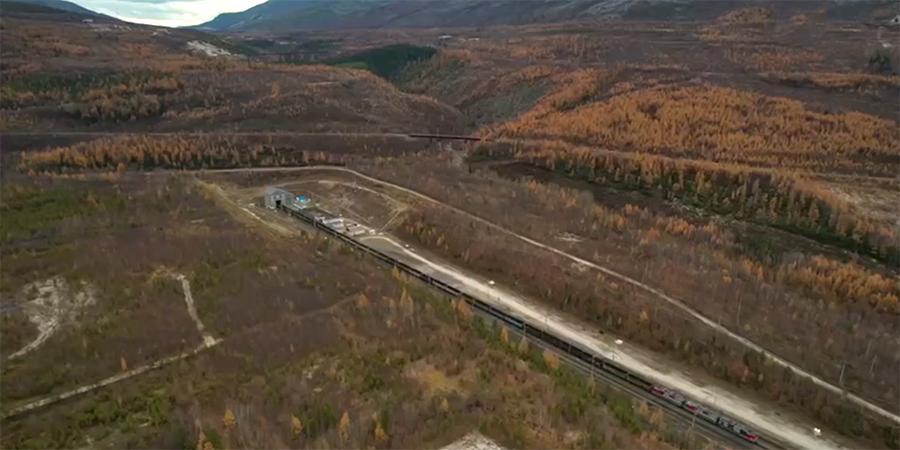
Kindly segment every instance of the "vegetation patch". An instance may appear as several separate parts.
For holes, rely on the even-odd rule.
[[[707,85],[703,86],[650,88],[615,96],[604,102],[589,103],[567,111],[568,100],[549,103],[547,112],[540,114],[529,112],[517,119],[501,125],[493,135],[501,137],[558,139],[616,150],[653,153],[678,157],[763,166],[785,166],[807,170],[853,172],[886,176],[886,169],[900,160],[897,144],[900,138],[896,122],[858,113],[824,114],[808,110],[798,101]],[[584,96],[572,94],[576,102]]]
[[[590,436],[589,443],[607,442],[611,446],[652,448],[664,433],[664,424],[652,425],[624,399],[608,401],[608,394],[584,395],[596,391],[579,375],[567,372],[553,357],[538,353],[529,357],[535,368],[517,361],[519,353],[497,340],[497,330],[480,323],[423,284],[411,281],[335,245],[301,238],[296,243],[305,249],[289,255],[291,260],[315,258],[324,268],[333,257],[352,265],[337,267],[332,276],[343,281],[349,272],[366,274],[367,284],[346,301],[321,314],[296,315],[285,313],[225,338],[220,346],[194,358],[24,416],[4,420],[3,444],[18,448],[75,447],[86,444],[119,447],[212,448],[293,446],[298,447],[411,448],[434,447],[477,428],[505,443],[539,447],[559,447],[564,435]],[[425,395],[426,387],[402,380],[403,366],[422,359],[436,374],[458,380],[457,389]],[[246,305],[262,308],[259,294],[245,295]],[[568,411],[562,422],[547,420],[554,411]],[[275,247],[262,246],[269,259]],[[284,270],[282,277],[296,276],[296,271]]]
[[[510,156],[552,170],[560,171],[571,177],[601,184],[608,184],[629,190],[659,191],[663,196],[718,214],[727,214],[781,228],[857,252],[871,255],[894,266],[900,265],[900,250],[896,245],[896,233],[890,229],[855,215],[846,203],[813,185],[774,173],[701,163],[688,163],[671,159],[638,155],[634,156],[599,152],[586,149],[581,150],[563,145],[553,152],[548,145],[542,150],[528,150],[512,154],[501,151],[496,154],[486,147],[475,156],[502,159]]]
[[[396,44],[368,50],[348,56],[326,60],[325,63],[341,67],[368,70],[386,79],[393,79],[404,70],[405,66],[421,61],[427,60],[437,53],[437,49],[407,44]]]
[[[587,192],[528,180],[509,182],[486,172],[468,172],[445,160],[420,163],[407,159],[367,166],[365,172],[421,192],[528,237],[616,271],[668,294],[708,317],[793,361],[801,361],[805,368],[889,408],[899,389],[885,360],[896,361],[896,344],[882,339],[896,333],[897,289],[888,285],[896,270],[861,258],[856,265],[852,256],[804,238],[782,242],[782,232],[761,225],[753,228],[765,234],[741,238],[741,229],[677,202],[664,202],[664,190],[655,187],[643,189],[639,197],[652,199],[635,206],[627,186],[602,190],[603,204]],[[745,349],[690,318],[688,314],[645,292],[604,274],[574,267],[569,259],[558,258],[464,216],[436,207],[421,207],[410,213],[395,232],[454,262],[621,336],[685,360],[733,383],[767,393],[782,402],[806,405],[813,394],[798,376],[788,385],[782,382],[779,366],[765,367],[743,357]],[[745,250],[755,238],[780,247],[780,255],[764,248]],[[652,179],[654,171],[648,166],[642,171],[618,170],[634,177]],[[843,400],[829,396],[828,419]],[[859,413],[854,421],[878,423],[880,419]],[[856,327],[847,328],[848,313],[861,320]],[[558,163],[556,171],[567,180],[566,164]],[[748,197],[752,197],[753,180],[748,178]],[[497,155],[497,160],[508,161],[510,154]],[[537,266],[524,262],[537,260],[546,262]],[[837,337],[835,329],[846,330]]]
[[[788,73],[778,72],[761,74],[764,80],[785,84],[794,87],[809,87],[832,91],[848,91],[880,97],[881,92],[886,89],[900,89],[900,75],[883,75],[863,73],[839,73],[793,72]]]
[[[138,93],[149,95],[161,95],[180,89],[181,83],[170,73],[141,69],[121,72],[110,71],[69,75],[46,75],[42,74],[2,75],[2,87],[0,87],[0,105],[4,108],[17,108],[48,103],[89,102],[100,98],[102,94],[108,97],[114,94],[124,97]]]
[[[53,237],[52,230],[61,222],[67,219],[79,217],[89,217],[104,212],[116,213],[124,210],[125,200],[117,195],[106,191],[98,191],[83,187],[40,188],[18,185],[4,185],[0,202],[0,214],[4,218],[0,223],[0,234],[2,241],[8,245],[14,241],[32,239],[40,236]]]

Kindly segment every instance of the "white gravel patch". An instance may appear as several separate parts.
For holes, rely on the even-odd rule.
[[[33,297],[22,306],[23,311],[31,322],[38,328],[39,335],[31,342],[8,357],[8,359],[18,358],[38,348],[57,332],[64,323],[75,320],[79,311],[85,307],[96,303],[96,290],[90,284],[84,283],[74,291],[65,279],[59,276],[32,283],[24,287],[22,291],[23,295]]]
[[[189,41],[187,44],[188,48],[193,51],[204,54],[211,57],[215,57],[234,56],[233,54],[224,49],[220,48],[208,43],[200,41]]]
[[[495,442],[478,432],[472,432],[439,450],[507,450]]]

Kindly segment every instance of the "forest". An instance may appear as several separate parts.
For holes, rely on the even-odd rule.
[[[340,67],[350,67],[368,70],[377,75],[386,79],[391,79],[404,70],[407,65],[426,60],[438,53],[434,48],[418,46],[407,44],[396,44],[372,49],[346,56],[325,60],[324,63]]]
[[[576,377],[559,358],[475,317],[464,306],[257,207],[264,186],[295,183],[312,192],[326,191],[363,223],[384,218],[382,232],[557,312],[575,326],[629,341],[660,361],[754,402],[866,448],[900,448],[898,425],[750,350],[747,341],[895,415],[898,411],[900,237],[895,212],[900,143],[896,104],[898,47],[883,47],[899,30],[878,31],[859,20],[836,21],[806,3],[731,9],[698,1],[698,8],[673,11],[702,18],[550,23],[493,27],[276,32],[251,36],[113,22],[48,21],[38,12],[4,11],[0,52],[0,117],[3,181],[0,199],[3,295],[26,297],[25,286],[57,275],[76,288],[89,285],[101,293],[95,305],[30,357],[5,366],[0,391],[6,409],[193,349],[198,340],[180,283],[161,274],[177,270],[191,284],[197,315],[222,344],[152,374],[3,423],[2,444],[12,447],[335,448],[438,448],[476,428],[508,448],[714,448],[681,422],[663,420],[662,411]],[[21,308],[3,316],[2,339],[22,346],[40,332]],[[244,168],[341,166],[436,199],[438,203],[336,170],[248,171]],[[482,137],[480,143],[409,137],[434,133]],[[319,61],[290,61],[289,52],[315,54]]]
[[[667,198],[678,200],[714,213],[732,215],[743,220],[750,220],[786,229],[860,253],[870,254],[894,266],[900,265],[900,251],[897,246],[897,235],[894,229],[855,214],[852,207],[832,194],[789,172],[773,172],[722,164],[688,161],[640,154],[634,155],[598,151],[556,143],[536,149],[524,149],[511,153],[501,150],[496,154],[485,146],[480,152],[482,158],[504,158],[511,157],[551,170],[558,170],[574,178],[636,190],[658,191]]]
[[[831,171],[882,176],[890,175],[892,166],[900,162],[900,155],[895,144],[900,141],[900,135],[895,122],[858,113],[826,114],[806,110],[800,102],[707,85],[684,87],[663,86],[618,95],[605,102],[590,103],[569,110],[565,98],[580,104],[591,90],[591,78],[572,87],[561,87],[560,93],[548,98],[521,118],[502,125],[496,133],[497,137],[555,139],[613,150],[631,151],[677,157],[765,167],[785,167],[816,171]],[[546,103],[554,112],[539,110]],[[583,86],[585,95],[576,91]]]
[[[191,170],[235,168],[257,166],[294,166],[342,163],[344,159],[341,155],[329,152],[301,150],[260,143],[250,144],[249,149],[242,144],[243,140],[226,136],[142,136],[138,135],[113,138],[103,138],[66,147],[53,148],[42,151],[22,153],[19,163],[19,169],[24,172],[49,174],[97,170],[109,172],[122,172],[132,170]]]
[[[554,187],[547,179],[510,182],[484,171],[467,174],[451,164],[413,164],[411,159],[365,166],[365,171],[415,189],[542,242],[546,242],[655,286],[717,321],[748,336],[772,350],[837,383],[841,377],[845,387],[889,407],[898,391],[885,361],[896,361],[896,346],[884,338],[896,332],[898,291],[891,271],[882,268],[791,238],[792,234],[710,218],[674,215],[658,207],[650,194],[645,201],[636,201],[622,189],[604,189],[603,202],[572,188]],[[632,292],[607,275],[587,276],[562,261],[535,266],[521,263],[549,257],[544,254],[539,255],[494,230],[484,229],[469,220],[429,208],[410,217],[403,232],[429,249],[552,304],[606,330],[617,321],[596,315],[594,308],[616,306],[636,311],[628,321],[664,312],[687,321],[683,312]],[[654,340],[655,344],[691,341],[709,331],[693,324],[687,338]],[[567,294],[581,283],[590,291],[574,296]],[[563,232],[575,239],[570,245],[558,241]],[[626,289],[628,302],[612,301],[624,295],[620,289]],[[612,293],[595,292],[603,286],[611,286]],[[615,205],[603,203],[616,195]]]

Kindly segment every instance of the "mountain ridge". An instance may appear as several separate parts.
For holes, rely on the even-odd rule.
[[[271,0],[242,12],[222,14],[196,28],[224,31],[262,30],[281,31],[300,29],[409,27],[474,26],[533,23],[537,22],[569,20],[583,15],[614,14],[622,12],[630,6],[643,0],[555,0],[533,1],[507,0],[360,0],[343,1],[323,0]],[[686,0],[659,0],[669,2]]]
[[[270,0],[242,12],[224,13],[209,21],[192,28],[220,31],[267,31],[278,32],[308,30],[386,28],[470,27],[561,22],[567,20],[616,18],[666,20],[709,20],[735,9],[753,6],[771,7],[777,19],[786,19],[795,14],[824,11],[829,19],[852,20],[871,17],[872,11],[893,3],[881,0],[828,0],[799,2],[791,0],[769,1],[747,0],[723,0],[713,1],[691,0],[458,0]]]
[[[73,2],[62,0],[5,0],[1,2],[4,5],[19,3],[18,4],[34,5],[56,9],[62,11],[102,17],[109,17],[105,15],[81,6]]]

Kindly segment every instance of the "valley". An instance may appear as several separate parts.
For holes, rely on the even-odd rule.
[[[514,448],[900,448],[900,308],[899,152],[900,28],[890,22],[900,13],[891,2],[795,2],[390,0],[269,2],[192,27],[169,28],[125,22],[72,5],[0,2],[0,293],[2,445],[13,448],[439,448],[462,445]],[[297,198],[359,226],[351,234],[290,213]],[[744,436],[702,417],[702,410],[725,416],[746,431]],[[275,206],[272,188],[291,193]]]

